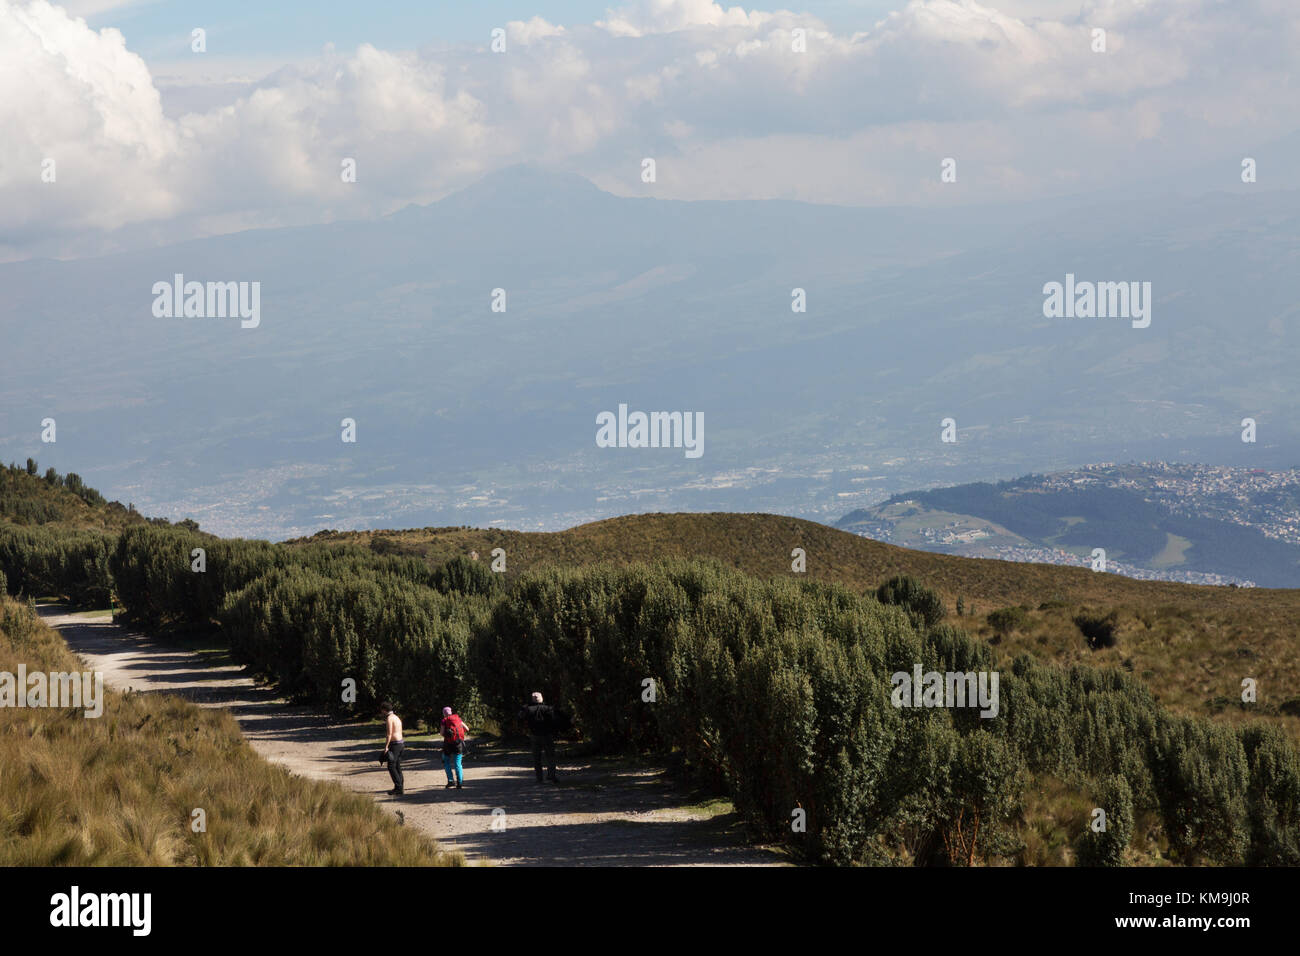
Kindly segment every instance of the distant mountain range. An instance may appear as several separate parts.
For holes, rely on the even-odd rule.
[[[1101,465],[1044,476],[1034,475],[996,484],[976,483],[896,495],[877,507],[854,510],[835,525],[871,538],[942,553],[1045,563],[1090,565],[1093,549],[1103,549],[1110,570],[1131,576],[1201,583],[1236,583],[1289,588],[1300,587],[1300,470],[1273,472],[1251,469],[1155,463],[1136,465]]]
[[[1293,466],[1300,409],[1294,268],[1300,240],[1300,192],[1231,192],[1190,200],[1175,197],[913,210],[830,207],[793,202],[685,202],[611,196],[579,178],[526,167],[504,171],[442,201],[370,221],[240,233],[93,259],[1,264],[0,458],[85,472],[110,496],[171,518],[193,517],[216,533],[288,537],[323,529],[474,523],[549,530],[625,512],[770,509],[825,521],[908,488],[1051,470],[1103,459],[1168,458],[1267,468]],[[1153,312],[1149,329],[1112,319],[1045,319],[1042,287],[1065,278],[1152,282]],[[630,408],[703,413],[706,445],[698,460],[671,449],[597,448],[597,414]],[[260,324],[242,329],[239,319],[156,317],[153,287],[180,274],[189,282],[260,282]],[[1243,417],[1259,421],[1258,443],[1238,440]],[[940,420],[954,418],[957,442],[940,442]],[[57,420],[57,442],[41,442],[44,419]],[[341,441],[344,418],[356,421],[356,443]],[[793,290],[805,290],[807,312],[791,311]],[[493,311],[494,290],[504,290],[505,312]]]

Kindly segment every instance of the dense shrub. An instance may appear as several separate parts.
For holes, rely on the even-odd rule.
[[[942,620],[946,613],[941,599],[936,592],[924,586],[914,578],[909,576],[894,576],[883,583],[877,588],[876,599],[881,603],[901,606],[920,617],[926,627],[930,627]]]
[[[997,635],[1004,636],[1013,632],[1024,629],[1029,624],[1029,616],[1028,609],[1023,606],[1013,606],[995,610],[989,613],[986,618],[987,623]]]
[[[1124,853],[1130,843],[1134,830],[1134,808],[1132,792],[1125,778],[1120,775],[1112,775],[1106,779],[1098,793],[1097,807],[1104,811],[1104,829],[1094,831],[1091,817],[1088,827],[1076,843],[1078,865],[1093,867],[1113,867],[1122,866],[1124,862]]]
[[[443,593],[459,592],[465,594],[489,595],[496,592],[500,585],[501,575],[493,572],[485,563],[463,557],[455,557],[434,571],[432,582],[433,586]]]
[[[1179,862],[1194,865],[1209,861],[1225,865],[1240,865],[1248,853],[1250,833],[1246,799],[1249,771],[1240,733],[1218,724],[1160,713],[1157,720],[1155,738],[1152,743],[1152,767],[1167,835]]]
[[[1250,850],[1246,862],[1251,865],[1300,866],[1300,769],[1294,749],[1284,734],[1276,728],[1250,727],[1241,732],[1248,764],[1250,781],[1247,793],[1248,813],[1251,831]]]
[[[396,576],[353,572],[341,577],[327,577],[304,567],[276,568],[228,597],[219,615],[233,655],[256,673],[276,680],[282,692],[322,703],[335,710],[370,710],[385,697],[414,717],[431,718],[444,706],[454,706],[470,720],[480,712],[468,667],[468,649],[471,632],[487,617],[487,602],[480,598],[447,596]],[[345,699],[344,690],[347,679],[355,682],[355,699]]]
[[[432,588],[439,574],[419,557],[380,555],[361,547],[332,547],[319,544],[290,548],[261,541],[225,540],[180,526],[139,526],[126,529],[118,538],[112,564],[114,584],[132,619],[148,627],[171,626],[208,626],[219,618],[227,597],[273,569],[301,568],[333,579],[342,579],[353,573],[387,575]],[[195,571],[195,549],[203,549],[203,571]]]
[[[971,863],[1013,813],[1023,788],[1024,760],[1009,741],[985,732],[976,716],[941,709],[900,711],[891,706],[889,674],[921,664],[927,670],[986,670],[991,652],[955,629],[942,626],[923,636],[904,614],[834,585],[756,580],[711,564],[672,564],[615,569],[553,570],[523,576],[502,599],[475,650],[475,667],[486,697],[514,701],[536,688],[573,711],[584,734],[603,747],[679,750],[700,773],[726,787],[740,813],[770,838],[792,840],[816,858],[841,864],[870,858],[880,837],[902,821],[929,833],[954,862]],[[642,691],[653,680],[656,700],[650,704]]]
[[[15,594],[60,597],[82,607],[105,607],[109,602],[112,586],[109,557],[113,536],[104,532],[90,531],[58,531],[41,527],[22,527],[0,524],[0,572],[4,573],[8,589]]]

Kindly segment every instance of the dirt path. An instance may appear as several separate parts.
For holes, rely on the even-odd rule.
[[[446,790],[438,744],[423,735],[408,736],[404,798],[387,797],[392,782],[378,761],[383,735],[377,724],[346,723],[304,707],[292,706],[248,678],[222,654],[192,650],[151,640],[113,623],[108,612],[70,613],[64,608],[43,605],[39,612],[91,669],[102,672],[106,684],[114,689],[174,693],[202,706],[225,707],[236,717],[246,738],[260,755],[302,776],[334,781],[355,791],[372,794],[387,810],[433,835],[445,848],[464,852],[468,858],[512,865],[773,865],[785,862],[779,854],[745,844],[736,814],[696,804],[669,783],[661,769],[635,769],[590,758],[566,759],[562,744],[558,756],[561,785],[536,785],[529,752],[470,740],[464,760],[465,789]]]

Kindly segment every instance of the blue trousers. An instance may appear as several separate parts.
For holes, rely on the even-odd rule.
[[[455,753],[447,753],[445,750],[442,755],[442,763],[447,776],[448,782],[463,782],[462,762],[463,754],[459,752]],[[455,775],[453,776],[453,765]]]

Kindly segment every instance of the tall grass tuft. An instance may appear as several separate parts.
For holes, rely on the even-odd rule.
[[[87,720],[78,709],[0,707],[0,866],[174,866],[304,865],[417,866],[464,865],[461,855],[441,852],[431,840],[394,822],[369,799],[332,784],[302,779],[262,760],[243,739],[233,718],[224,711],[204,710],[178,698],[149,695],[122,695],[106,691],[103,716]],[[30,672],[77,671],[84,669],[59,638],[26,606],[0,597],[0,670],[15,674],[21,662]],[[206,813],[206,831],[195,832],[192,825],[196,808]]]

